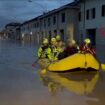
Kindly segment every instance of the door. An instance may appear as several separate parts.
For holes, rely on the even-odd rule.
[[[62,30],[64,29],[60,30],[61,39],[64,41],[64,30]]]
[[[94,47],[96,44],[96,29],[88,29],[87,32],[87,37],[91,39],[91,42]]]
[[[51,42],[52,34],[51,36],[51,31],[49,31],[49,42]]]

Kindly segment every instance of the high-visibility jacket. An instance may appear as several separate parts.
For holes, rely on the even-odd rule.
[[[64,48],[59,47],[51,46],[52,56],[52,60],[58,60],[59,54],[63,52],[64,50]]]
[[[53,62],[54,61],[58,59],[58,56],[59,52],[57,47],[55,46],[51,46],[52,58]]]
[[[41,46],[38,51],[38,58],[44,58],[51,59],[52,58],[51,53],[51,48],[47,46],[48,47],[42,46]]]

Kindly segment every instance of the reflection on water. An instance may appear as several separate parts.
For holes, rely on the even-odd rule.
[[[42,72],[41,73],[42,69],[39,74],[38,70],[40,69],[38,65],[35,66],[35,68],[32,68],[32,64],[35,59],[37,59],[37,50],[38,46],[26,45],[14,41],[0,40],[0,105],[105,105],[105,73],[104,71],[94,72],[78,72],[66,73],[62,74],[49,72],[47,71]]]
[[[69,73],[63,74],[53,73],[49,72],[49,73],[42,75],[41,73],[40,77],[43,83],[43,85],[48,87],[49,92],[53,94],[54,95],[58,93],[56,92],[60,91],[58,90],[63,91],[63,89],[65,89],[69,92],[72,92],[79,95],[83,95],[91,93],[94,89],[96,85],[99,78],[99,72],[84,72],[76,73],[78,72],[73,73]]]
[[[79,72],[63,73],[65,74],[60,73],[48,72],[47,73],[43,75],[44,74],[40,73],[40,76],[43,86],[47,87],[48,90],[51,95],[56,96],[59,94],[65,94],[63,93],[69,94],[73,94],[71,95],[75,98],[71,101],[75,101],[78,100],[77,97],[77,96],[82,97],[83,100],[82,101],[78,103],[79,104],[84,103],[82,102],[84,100],[85,101],[84,105],[104,105],[105,103],[105,98],[104,100],[105,94],[105,82],[104,84],[105,78],[105,72],[101,71],[99,72]],[[71,100],[70,98],[69,100]],[[69,105],[68,103],[67,105]]]

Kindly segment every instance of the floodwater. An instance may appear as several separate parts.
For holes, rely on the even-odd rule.
[[[67,73],[63,74],[55,73],[48,72],[45,74],[40,73],[39,67],[37,64],[34,69],[31,65],[33,61],[38,58],[37,57],[37,47],[36,47],[32,45],[25,45],[22,43],[17,42],[9,40],[0,40],[0,105],[105,105],[105,72],[101,70],[102,71],[96,72],[83,72]],[[101,51],[102,50],[100,46],[97,48],[98,54],[98,56],[103,63],[105,63],[105,52]]]

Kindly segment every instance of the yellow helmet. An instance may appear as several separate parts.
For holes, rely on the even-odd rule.
[[[56,38],[52,38],[51,41],[52,42],[56,42]]]
[[[48,39],[46,37],[43,41],[43,44],[48,44]]]
[[[61,39],[60,35],[57,35],[56,38],[56,40],[61,40]]]
[[[48,70],[44,69],[42,71],[41,69],[41,74],[44,75],[48,72],[46,71]]]
[[[88,38],[84,40],[85,43],[90,44],[91,42],[92,41]]]
[[[76,44],[76,41],[74,40],[72,40],[72,44]]]

